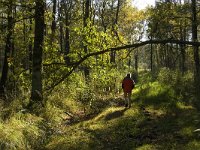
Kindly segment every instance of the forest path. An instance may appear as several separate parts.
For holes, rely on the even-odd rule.
[[[158,94],[159,99],[147,99],[147,96],[144,100],[142,96],[135,91],[132,98],[132,106],[128,109],[123,106],[123,97],[121,96],[109,100],[109,105],[93,116],[79,122],[63,127],[61,133],[53,135],[46,147],[48,149],[59,149],[63,150],[70,149],[90,150],[97,149],[114,150],[112,149],[121,150],[129,150],[133,149],[140,150],[180,150],[189,150],[200,149],[200,133],[194,131],[200,127],[200,113],[196,109],[189,105],[183,103],[172,101],[161,101],[160,97]]]

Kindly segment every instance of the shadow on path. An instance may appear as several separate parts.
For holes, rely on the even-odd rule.
[[[105,121],[111,120],[112,119],[118,118],[124,115],[124,113],[127,109],[125,107],[124,109],[115,111],[110,113],[106,116],[105,117]]]

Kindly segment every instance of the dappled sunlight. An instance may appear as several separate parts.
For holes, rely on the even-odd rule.
[[[47,145],[46,148],[47,149],[56,149],[54,150],[61,149],[59,150],[74,149],[78,148],[81,149],[88,149],[89,147],[90,139],[92,138],[89,133],[82,131],[84,130],[77,130],[73,132],[71,132],[68,130],[69,132],[64,135],[66,136],[55,136],[52,138],[52,142]]]
[[[0,0],[0,127],[0,150],[98,150],[200,150],[200,81],[199,48],[200,44],[199,37],[199,0],[157,0],[154,7],[148,7],[142,11],[132,6],[132,2],[137,0],[51,0],[28,0]],[[146,2],[151,0],[143,0]]]
[[[89,123],[86,127],[88,126],[89,129],[93,131],[94,130],[101,130],[105,128],[105,122],[103,121],[95,122],[91,121],[93,122],[89,122]]]
[[[184,136],[191,137],[195,135],[194,130],[196,129],[194,125],[192,126],[191,124],[190,126],[182,128],[179,132],[180,132],[180,135]]]
[[[151,105],[156,107],[156,109],[160,107],[168,107],[167,105],[172,102],[174,101],[173,96],[174,93],[173,92],[169,87],[165,86],[162,85],[157,82],[152,82],[154,83],[149,83],[139,88],[139,90],[138,95],[135,95],[139,98],[136,98],[138,103],[145,105],[151,106]]]
[[[140,114],[139,109],[139,108],[140,107],[136,106],[135,105],[133,102],[130,110],[129,108],[126,112],[125,110],[125,113],[124,113],[126,117],[132,117],[136,116]]]
[[[177,102],[176,104],[177,108],[182,109],[194,110],[195,108],[194,107],[190,105],[186,105],[186,104],[181,102]]]
[[[162,108],[155,109],[155,107],[153,106],[146,106],[145,109],[145,111],[151,113],[149,114],[153,114],[154,117],[160,117],[167,114],[167,110]]]
[[[144,144],[144,145],[137,147],[136,150],[159,150],[156,148],[157,147],[152,144]]]
[[[107,109],[106,110],[94,118],[95,121],[100,121],[98,120],[105,119],[107,117],[108,120],[109,116],[108,118],[109,114],[112,119],[112,114],[114,113],[113,119],[114,117],[115,119],[114,115],[115,116],[115,112],[119,112],[119,114],[116,114],[117,117],[119,115],[120,118],[120,111],[121,112],[125,111],[124,107],[112,107]]]

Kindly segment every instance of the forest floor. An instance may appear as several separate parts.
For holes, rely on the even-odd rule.
[[[166,98],[166,91],[161,91],[153,96],[143,96],[144,92],[141,95],[141,88],[133,92],[131,108],[127,109],[123,106],[123,99],[122,95],[118,97],[109,100],[109,104],[105,106],[97,113],[76,122],[66,123],[59,128],[59,131],[52,135],[45,149],[66,150],[66,149],[73,150],[99,150],[150,150],[195,150],[200,149],[200,133],[197,128],[200,128],[200,113],[193,106],[185,104],[179,101],[171,100],[170,97]]]

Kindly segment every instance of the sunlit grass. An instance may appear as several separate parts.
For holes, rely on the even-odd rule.
[[[200,148],[200,141],[194,140],[192,141],[191,141],[182,149],[185,150],[199,150]]]
[[[185,127],[180,130],[180,134],[183,136],[185,136],[192,137],[194,134],[195,127],[193,126],[188,126],[190,127]]]
[[[95,117],[94,120],[95,121],[97,121],[105,118],[106,115],[107,117],[107,115],[116,111],[121,111],[125,108],[121,107],[111,107],[105,110],[100,114]]]
[[[187,110],[191,109],[194,109],[194,107],[190,105],[185,105],[185,103],[181,102],[178,101],[176,104],[177,108],[182,109],[189,109]]]
[[[38,125],[41,123],[42,119],[39,117],[34,116],[30,114],[26,114],[16,113],[16,114],[12,116],[3,123],[2,121],[0,124],[0,149],[9,150],[17,150],[21,149],[22,150],[33,149],[39,146],[37,143],[40,144],[43,142],[41,140],[43,136],[44,138],[44,132],[40,129]]]
[[[156,146],[150,144],[146,144],[141,146],[137,148],[136,149],[137,150],[158,150],[156,147]],[[131,149],[134,150],[135,148]]]

